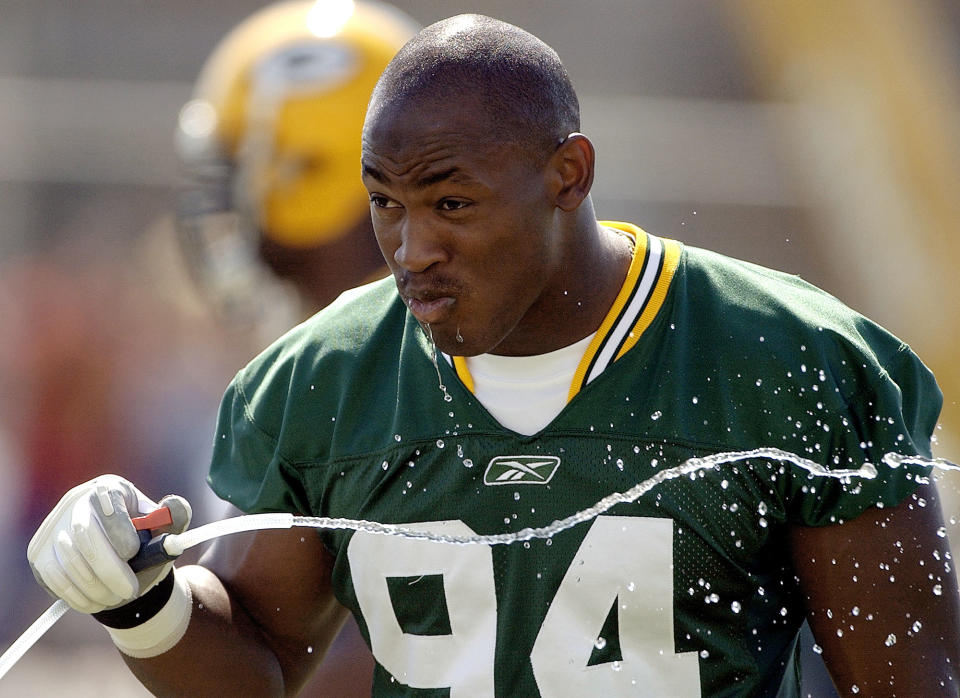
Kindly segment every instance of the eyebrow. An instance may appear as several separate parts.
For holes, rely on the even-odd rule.
[[[423,189],[443,181],[451,179],[457,179],[462,182],[473,182],[472,178],[465,174],[457,167],[451,167],[451,168],[419,178],[414,182],[414,186],[419,189]],[[363,164],[362,167],[363,174],[381,183],[388,184],[387,177],[379,170],[371,165]]]

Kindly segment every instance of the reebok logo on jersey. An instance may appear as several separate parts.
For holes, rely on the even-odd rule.
[[[520,484],[546,484],[551,480],[560,463],[560,458],[555,456],[499,456],[492,459],[486,469],[483,482],[487,485]]]

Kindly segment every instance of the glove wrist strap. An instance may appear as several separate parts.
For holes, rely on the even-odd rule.
[[[184,635],[188,627],[193,608],[191,587],[174,568],[162,581],[141,597],[130,603],[118,608],[93,614],[96,619],[105,625],[114,643],[123,653],[135,658],[147,658],[159,655],[172,648]]]
[[[119,607],[98,612],[91,614],[97,621],[110,628],[121,629],[128,629],[142,624],[154,617],[164,606],[169,600],[174,588],[174,568],[158,583],[144,594],[130,602]]]

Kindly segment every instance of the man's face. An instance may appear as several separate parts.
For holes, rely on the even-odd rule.
[[[531,354],[540,352],[542,333],[550,330],[534,319],[543,313],[530,311],[543,303],[546,287],[557,278],[561,264],[561,238],[554,230],[555,207],[548,194],[546,165],[548,152],[536,160],[521,146],[498,143],[470,105],[433,104],[410,108],[387,108],[368,123],[364,133],[362,158],[364,183],[370,195],[373,225],[380,248],[395,277],[401,297],[441,350],[454,355],[475,355],[480,353]]]

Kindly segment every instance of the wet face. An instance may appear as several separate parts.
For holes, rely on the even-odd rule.
[[[440,350],[457,355],[475,355],[480,353],[531,354],[540,352],[542,332],[548,331],[540,319],[551,287],[560,275],[563,242],[557,229],[548,168],[549,152],[537,158],[519,145],[496,142],[489,127],[478,123],[477,111],[462,103],[457,106],[446,104],[384,109],[367,123],[364,133],[362,159],[364,183],[370,195],[373,226],[382,252],[395,277],[400,294],[415,317],[433,337]]]

